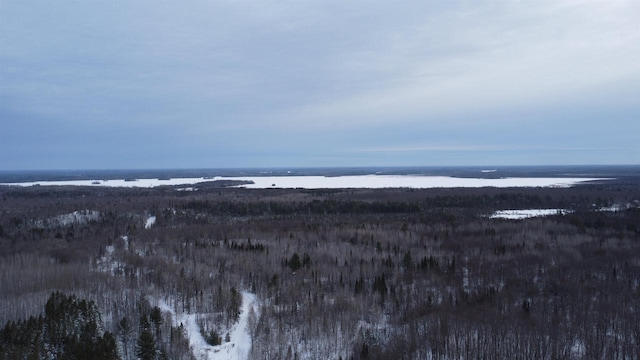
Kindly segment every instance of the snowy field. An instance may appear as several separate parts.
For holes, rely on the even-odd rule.
[[[521,219],[554,215],[561,214],[563,215],[569,213],[569,211],[562,209],[523,209],[519,210],[503,210],[497,211],[489,217],[492,218],[509,219],[514,220]]]
[[[239,187],[256,189],[275,188],[333,189],[342,188],[464,188],[495,187],[499,188],[510,187],[569,187],[579,183],[598,180],[606,180],[601,178],[535,178],[531,177],[487,179],[483,178],[461,178],[442,176],[396,175],[358,175],[356,176],[337,176],[333,177],[317,176],[270,176],[195,178],[154,179],[120,180],[87,180],[65,181],[45,181],[14,183],[5,183],[1,185],[25,186],[95,186],[118,187],[139,187],[146,188],[170,185],[194,185],[201,182],[222,180],[251,181],[254,184],[243,185]]]

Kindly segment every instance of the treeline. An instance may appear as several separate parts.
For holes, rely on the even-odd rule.
[[[314,200],[309,202],[265,202],[261,201],[251,202],[213,201],[191,201],[183,205],[181,208],[187,210],[191,210],[213,216],[248,216],[279,215],[310,214],[316,215],[321,214],[371,214],[416,213],[420,211],[420,207],[416,204],[389,201],[383,202],[348,201],[326,200]]]
[[[67,296],[59,292],[51,294],[44,308],[44,315],[32,316],[25,320],[9,321],[0,331],[0,359],[27,359],[39,360],[58,359],[79,360],[83,359],[112,360],[119,360],[115,338],[111,332],[103,331],[101,317],[95,303],[91,301],[81,300],[72,295]]]
[[[192,354],[177,316],[188,314],[194,317],[203,338],[211,344],[227,344],[227,334],[239,317],[243,290],[255,294],[262,307],[247,323],[252,342],[250,359],[326,358],[331,359],[442,359],[465,358],[516,359],[635,359],[640,351],[640,285],[640,211],[634,208],[616,212],[595,211],[593,203],[640,199],[640,191],[629,188],[615,201],[609,189],[577,190],[573,189],[529,190],[498,189],[413,191],[405,190],[359,191],[229,190],[189,195],[147,191],[138,197],[128,192],[105,197],[71,197],[37,203],[32,198],[8,197],[1,204],[0,310],[0,324],[36,321],[51,290],[60,290],[91,301],[102,315],[99,337],[111,332],[119,358],[190,358]],[[523,205],[574,204],[575,213],[514,221],[485,217],[495,207],[519,202]],[[100,219],[63,226],[36,221],[86,209],[100,212]],[[149,230],[144,225],[151,214],[158,219]]]

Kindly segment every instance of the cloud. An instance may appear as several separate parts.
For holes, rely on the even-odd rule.
[[[518,3],[518,7],[503,1],[458,12],[454,10],[443,19],[430,19],[399,36],[378,40],[387,43],[379,49],[379,53],[369,55],[372,60],[367,68],[384,68],[380,62],[395,64],[394,68],[368,82],[368,88],[327,101],[305,104],[285,114],[285,121],[294,126],[307,127],[334,127],[365,126],[391,122],[438,122],[441,118],[457,116],[463,124],[466,115],[484,111],[547,105],[592,92],[602,85],[640,75],[640,30],[633,22],[638,19],[637,4],[632,2],[611,8],[602,3],[581,3],[559,6],[554,3]]]
[[[251,166],[251,154],[266,154],[283,159],[336,159],[343,155],[344,162],[358,162],[351,149],[418,148],[442,152],[464,149],[500,148],[500,140],[529,144],[523,129],[552,149],[551,141],[565,140],[570,148],[585,149],[595,147],[592,138],[601,137],[598,147],[609,148],[638,129],[636,93],[640,90],[640,3],[636,1],[446,2],[422,1],[401,2],[290,1],[219,1],[155,2],[149,1],[43,2],[0,0],[0,113],[5,133],[20,134],[20,141],[5,142],[0,149],[20,159],[29,147],[46,148],[41,133],[33,135],[23,127],[54,129],[62,156],[87,162],[63,147],[65,142],[87,146],[89,139],[102,138],[94,147],[108,159],[110,145],[122,139],[120,133],[131,133],[141,148],[172,158],[206,158],[206,154],[224,154],[232,164],[234,156]],[[570,136],[579,120],[579,138]]]
[[[628,151],[632,149],[632,146],[606,147],[576,147],[554,146],[522,146],[500,145],[413,145],[411,146],[403,145],[397,146],[389,146],[365,148],[360,148],[352,150],[353,152],[370,153],[394,153],[417,152],[476,152],[480,151],[485,152],[575,152],[608,151]]]

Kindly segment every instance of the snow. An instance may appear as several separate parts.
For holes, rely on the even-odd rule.
[[[149,229],[154,225],[155,225],[156,220],[156,216],[150,216],[146,221],[145,225],[145,229]]]
[[[112,180],[98,182],[94,180],[64,181],[46,181],[15,183],[5,183],[1,185],[26,186],[33,186],[38,185],[47,186],[51,185],[58,186],[96,186],[119,187],[153,187],[167,185],[193,185],[203,181],[229,180],[253,181],[255,184],[242,185],[238,187],[258,189],[275,188],[300,188],[311,189],[334,188],[449,188],[462,187],[466,188],[489,187],[569,187],[581,182],[603,180],[602,178],[501,178],[495,179],[473,178],[460,178],[444,176],[396,175],[357,175],[355,176],[337,176],[333,177],[317,176],[260,176],[238,177],[190,178],[160,179],[139,179],[134,181]]]
[[[128,236],[124,235],[120,237],[123,240],[124,244],[124,250],[127,251],[129,250],[129,240]]]
[[[469,271],[467,267],[463,267],[463,291],[468,294],[470,292],[469,277]]]
[[[75,211],[71,213],[59,215],[45,220],[36,221],[36,224],[40,226],[66,226],[78,224],[84,224],[90,221],[98,221],[101,215],[100,212],[91,210],[82,210],[78,211]]]
[[[623,210],[626,209],[619,205],[611,205],[613,206],[603,207],[599,208],[598,211],[603,212],[618,212]]]
[[[129,180],[121,179],[100,181],[98,180],[82,180],[48,181],[25,182],[19,183],[4,183],[1,185],[24,186],[34,186],[38,185],[43,186],[76,186],[121,187],[133,188],[134,187],[147,188],[159,186],[188,185],[211,180],[203,177],[197,178],[185,178],[163,179],[143,179]]]
[[[118,270],[123,268],[124,264],[114,259],[115,246],[111,245],[107,245],[105,249],[105,254],[100,258],[96,260],[96,270],[102,272],[114,275],[118,272]]]
[[[567,187],[583,181],[589,181],[595,179],[569,178],[509,178],[493,179],[471,178],[460,178],[441,176],[391,175],[364,175],[358,176],[325,177],[321,176],[291,176],[257,177],[238,178],[238,180],[252,180],[254,184],[244,185],[240,187],[261,189],[274,187],[281,188],[303,188],[310,189],[333,188],[450,188],[462,187],[466,188],[489,187]]]
[[[614,204],[610,206],[604,207],[599,208],[597,211],[602,212],[619,212],[635,208],[640,208],[640,201],[636,200],[635,201],[624,204]]]
[[[217,346],[209,345],[202,336],[197,321],[198,314],[176,314],[175,310],[163,300],[158,301],[158,306],[162,311],[171,313],[173,320],[175,326],[184,325],[191,350],[197,359],[212,360],[241,360],[248,359],[252,343],[249,331],[249,315],[252,309],[257,317],[260,310],[257,298],[254,294],[247,292],[242,292],[242,302],[241,311],[238,323],[234,324],[229,332],[230,337],[230,341]]]
[[[580,339],[575,339],[572,345],[571,350],[571,358],[579,358],[577,359],[584,358],[586,351],[586,347],[584,342]]]
[[[500,210],[491,215],[490,218],[511,219],[523,219],[527,218],[548,216],[552,215],[561,214],[563,215],[569,213],[570,211],[562,209],[522,209],[518,210]]]

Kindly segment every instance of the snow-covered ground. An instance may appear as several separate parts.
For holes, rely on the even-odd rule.
[[[124,268],[125,264],[119,261],[114,258],[115,246],[113,245],[109,245],[105,247],[105,252],[103,256],[96,260],[96,270],[102,272],[114,275]],[[123,242],[125,251],[128,251],[129,247],[129,243],[128,236],[122,236],[121,238]]]
[[[156,216],[150,216],[146,221],[145,225],[145,229],[149,229],[154,225],[155,225],[156,220]]]
[[[625,211],[629,209],[638,208],[640,208],[640,200],[634,200],[634,201],[626,203],[627,204],[612,204],[614,205],[599,208],[597,211],[604,212],[616,212]]]
[[[636,199],[629,202],[623,203],[615,203],[608,206],[598,208],[597,211],[604,212],[616,212],[625,211],[631,209],[640,209],[640,199]],[[593,204],[594,208],[597,204]]]
[[[571,212],[563,209],[522,209],[520,210],[501,210],[496,212],[490,216],[490,218],[513,219],[523,219],[527,218],[547,216],[559,214],[566,214]]]
[[[193,185],[200,182],[220,180],[235,180],[252,181],[253,184],[243,185],[239,187],[259,189],[272,188],[301,188],[310,189],[333,188],[429,188],[462,187],[466,188],[493,187],[569,187],[578,183],[604,179],[596,178],[500,178],[496,179],[474,178],[461,178],[442,176],[399,175],[358,175],[356,176],[337,176],[333,177],[317,176],[261,176],[239,177],[194,178],[156,179],[139,179],[134,181],[116,180],[101,181],[91,180],[69,181],[46,181],[15,183],[6,183],[2,185],[28,186],[41,185],[59,185],[125,187],[152,187],[166,185]]]
[[[90,221],[95,221],[99,220],[101,215],[100,212],[91,210],[81,210],[79,211],[75,211],[71,213],[65,214],[60,215],[43,220],[36,221],[36,225],[41,226],[66,226],[78,224],[84,224]]]
[[[247,292],[242,292],[242,303],[239,321],[229,329],[230,341],[217,346],[209,345],[202,336],[197,321],[198,314],[190,314],[178,313],[163,300],[158,300],[158,306],[161,310],[171,313],[173,320],[175,326],[184,325],[191,350],[197,359],[210,360],[242,360],[247,359],[251,349],[251,339],[249,326],[249,320],[251,311],[259,318],[260,310],[258,300],[254,294]]]

